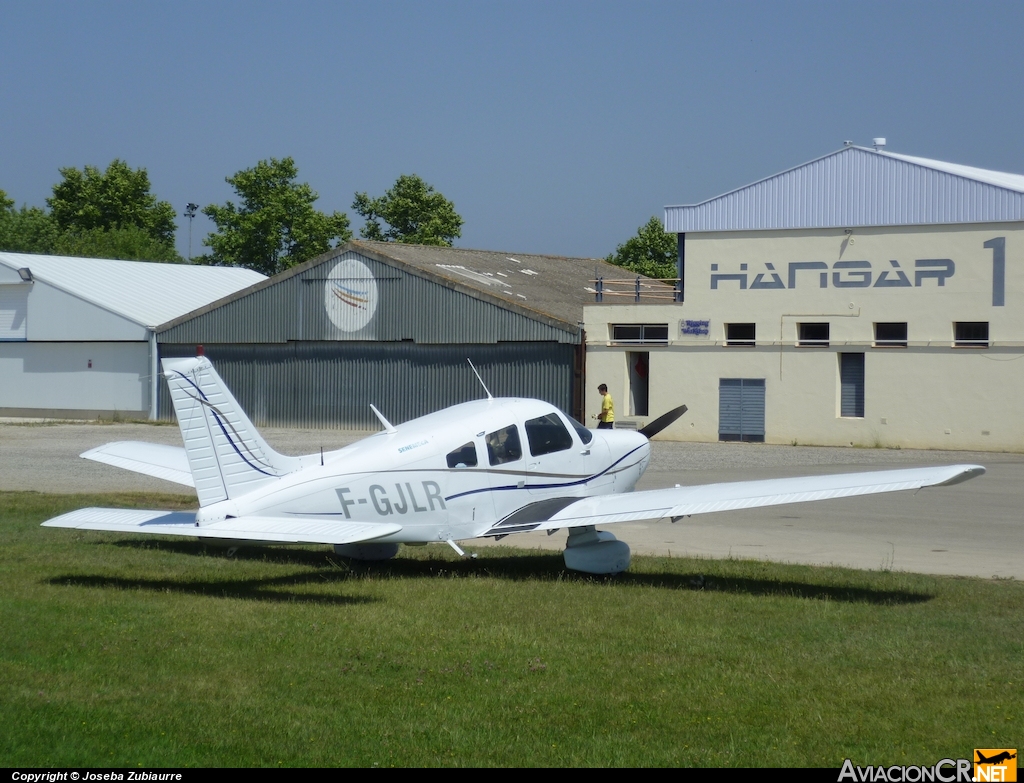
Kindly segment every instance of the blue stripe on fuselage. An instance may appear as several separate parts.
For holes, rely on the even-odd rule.
[[[523,489],[527,490],[548,489],[577,486],[587,483],[609,472],[617,465],[647,444],[642,444],[625,455],[602,471],[586,478],[576,481],[558,484],[539,484],[519,486],[515,485],[496,487],[490,487],[472,490],[446,497],[445,502],[469,495],[485,492]]]

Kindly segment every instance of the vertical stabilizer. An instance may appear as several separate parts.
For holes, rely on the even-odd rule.
[[[239,497],[300,467],[300,459],[277,454],[262,438],[208,360],[201,357],[162,360],[163,366],[200,505],[204,506],[224,500]]]

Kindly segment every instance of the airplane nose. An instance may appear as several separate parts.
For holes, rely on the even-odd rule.
[[[651,452],[650,442],[643,434],[637,431],[623,430],[604,430],[598,431],[608,444],[613,463],[617,464],[621,461],[629,458],[628,462],[634,464],[634,469],[638,469],[636,478],[643,474],[649,464]]]
[[[640,446],[640,454],[642,455],[639,472],[641,476],[646,470],[649,465],[651,456],[651,445],[649,440],[642,435],[639,437],[644,441]]]
[[[623,434],[626,438],[631,450],[637,448],[642,449],[645,454],[650,454],[650,442],[648,438],[640,432],[624,431]]]

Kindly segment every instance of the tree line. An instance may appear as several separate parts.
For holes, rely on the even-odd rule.
[[[170,203],[154,197],[146,169],[135,169],[116,159],[103,171],[94,166],[60,168],[61,178],[46,201],[48,209],[24,206],[20,208],[0,189],[0,251],[184,263],[174,246],[176,212]],[[329,215],[314,208],[319,195],[307,184],[298,181],[298,168],[292,158],[271,159],[226,178],[239,200],[205,206],[202,211],[217,227],[202,242],[209,252],[193,258],[192,263],[227,266],[244,266],[270,276],[323,253],[352,238],[348,215],[335,211]],[[360,233],[363,238],[384,241],[449,246],[461,235],[462,220],[451,202],[416,175],[401,175],[390,190],[373,199],[366,192],[356,193],[352,208],[366,220]]]
[[[0,189],[0,251],[181,263],[185,261],[175,249],[176,213],[171,204],[153,196],[147,171],[115,158],[104,171],[94,166],[60,168],[61,179],[46,200],[47,208],[20,206]],[[314,208],[319,195],[306,183],[298,182],[298,169],[292,157],[265,160],[226,179],[239,200],[205,206],[201,211],[217,226],[202,242],[209,251],[190,260],[199,264],[247,267],[269,276],[321,254],[352,238],[348,215],[335,211],[329,215]],[[351,208],[366,221],[359,234],[366,239],[402,243],[449,246],[460,236],[463,223],[452,202],[416,175],[401,175],[385,194],[374,198],[357,191]],[[663,278],[676,277],[676,236],[665,232],[658,218],[654,217],[605,260],[636,273]]]

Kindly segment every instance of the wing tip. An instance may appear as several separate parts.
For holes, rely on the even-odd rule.
[[[938,483],[934,486],[949,486],[961,483],[980,476],[986,474],[986,468],[979,465],[957,465],[958,472],[948,479]]]

